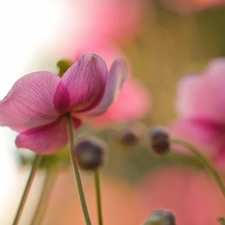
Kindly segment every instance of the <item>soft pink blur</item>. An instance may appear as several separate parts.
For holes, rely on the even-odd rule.
[[[225,4],[225,0],[161,0],[161,1],[164,5],[170,9],[175,10],[181,12],[189,12],[201,10],[207,9],[213,7],[221,6],[221,5]]]
[[[116,179],[103,177],[101,179],[102,205],[103,211],[103,220],[104,224],[111,225],[135,225],[139,224],[142,220],[140,210],[141,208],[139,199],[137,194],[132,187],[121,181]],[[76,184],[73,174],[67,172],[61,174],[58,178],[52,196],[49,207],[49,209],[46,214],[46,219],[44,222],[45,225],[53,224],[56,225],[75,225],[73,224],[81,225],[85,224],[77,191]],[[83,183],[88,206],[91,218],[94,224],[98,224],[97,219],[97,214],[95,193],[95,189],[93,183],[93,176],[84,177]]]
[[[178,225],[218,225],[218,218],[224,215],[225,206],[225,202],[216,185],[212,179],[208,175],[203,172],[182,168],[162,168],[164,169],[159,169],[146,176],[140,183],[138,187],[143,200],[143,210],[145,210],[145,216],[147,218],[151,211],[158,209],[166,209],[174,213]]]
[[[140,119],[146,116],[150,109],[151,103],[151,99],[148,91],[139,80],[131,76],[131,66],[129,63],[128,59],[126,59],[128,66],[128,72],[129,70],[128,78],[115,101],[111,107],[103,114],[94,120],[94,125],[103,125],[110,124],[115,122],[119,123],[132,121]],[[121,50],[111,42],[106,40],[99,37],[90,39],[84,39],[82,43],[77,43],[75,60],[81,55],[86,52],[96,52],[104,58],[109,69],[114,59],[119,58],[125,58],[125,57]]]
[[[81,33],[85,36],[92,36],[93,34],[97,34],[108,39],[113,40],[124,39],[129,39],[133,37],[140,30],[141,26],[141,21],[143,14],[144,8],[144,0],[69,0],[70,13],[71,21],[74,21],[76,25],[76,33]]]
[[[105,113],[98,117],[94,120],[100,124],[103,124],[117,122],[127,122],[136,120],[145,117],[149,111],[151,102],[149,94],[145,87],[144,87],[142,83],[135,79],[130,77],[125,83],[124,86],[118,96],[114,103],[113,103]]]
[[[171,136],[177,138],[187,141],[199,148],[199,149],[208,153],[218,165],[225,166],[225,143],[224,139],[225,135],[225,90],[224,86],[225,80],[225,59],[216,59],[211,62],[205,71],[201,74],[187,76],[182,79],[178,85],[178,89],[176,106],[179,117],[179,119],[171,124],[169,128]]]

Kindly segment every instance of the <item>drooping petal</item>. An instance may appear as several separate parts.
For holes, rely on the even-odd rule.
[[[103,97],[100,103],[94,108],[93,109],[86,112],[84,113],[88,116],[96,116],[101,114],[106,111],[111,104],[112,104],[115,99],[125,80],[127,76],[127,68],[125,63],[124,60],[115,60],[111,67],[109,74],[109,76],[107,80],[105,92]]]
[[[67,143],[67,131],[66,122],[64,118],[60,118],[57,120],[52,122],[52,123],[39,127],[33,128],[22,133],[21,133],[17,136],[16,143],[17,147],[22,148],[27,148],[39,154],[52,154],[63,148]]]
[[[108,74],[106,65],[104,61],[101,57],[94,53],[88,53],[81,56],[76,63],[71,66],[62,77],[62,81],[68,91],[70,100],[69,104],[70,110],[76,111],[80,111],[90,107],[100,100],[104,92],[107,78]],[[58,95],[57,100],[59,103],[64,101],[63,97],[60,99],[60,91],[57,89],[56,94]]]
[[[53,98],[55,90],[60,80],[58,76],[52,73],[48,72],[36,72],[24,76],[16,82],[8,93],[2,101],[0,101],[0,125],[4,126],[8,126],[13,129],[20,132],[36,126],[41,126],[50,122],[54,120],[58,115],[53,103]]]

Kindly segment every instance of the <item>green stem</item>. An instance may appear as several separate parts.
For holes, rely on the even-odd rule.
[[[22,212],[26,202],[30,190],[36,173],[40,164],[42,157],[41,155],[37,155],[36,153],[35,159],[34,159],[30,174],[24,191],[21,199],[20,204],[17,211],[13,224],[13,225],[17,225],[21,216]]]
[[[99,225],[103,225],[102,212],[101,202],[100,181],[99,171],[97,169],[94,173],[95,184],[95,188],[97,200],[97,207],[98,219]]]
[[[86,223],[86,225],[91,225],[91,222],[87,206],[83,189],[81,179],[80,174],[77,163],[75,156],[74,158],[72,152],[75,145],[74,134],[73,123],[71,115],[68,114],[67,119],[67,124],[68,134],[70,153],[71,161],[73,166],[75,178],[76,178],[77,184],[80,200],[82,207],[83,212]]]
[[[214,167],[207,158],[194,147],[188,143],[182,140],[177,139],[173,139],[172,138],[171,143],[179,144],[185,147],[192,152],[192,153],[205,167],[213,177],[217,184],[224,197],[225,197],[225,187],[222,181],[220,176]]]
[[[46,173],[44,182],[39,201],[30,225],[37,225],[41,224],[44,218],[45,213],[48,206],[49,198],[51,194],[52,188],[54,184],[57,173],[57,169],[51,167],[47,167],[46,169]]]

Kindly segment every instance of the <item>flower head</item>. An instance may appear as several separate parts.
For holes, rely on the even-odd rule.
[[[207,151],[216,162],[221,165],[225,165],[225,143],[224,139],[225,133],[225,91],[224,87],[225,77],[225,59],[218,59],[211,62],[206,70],[200,75],[194,75],[188,76],[182,79],[179,85],[177,101],[177,111],[180,117],[178,120],[171,124],[170,129],[171,135],[187,141],[205,151]]]
[[[3,100],[0,101],[0,125],[7,126],[16,131],[20,132],[16,140],[16,146],[21,147],[28,148],[40,154],[50,154],[59,150],[65,146],[67,142],[67,137],[65,115],[71,114],[73,119],[73,124],[76,129],[80,126],[83,117],[99,115],[106,111],[109,106],[113,101],[117,93],[121,87],[126,77],[126,67],[123,60],[115,60],[112,65],[109,72],[103,59],[95,53],[88,53],[81,56],[65,73],[62,78],[50,72],[35,72],[24,76],[17,81]]]

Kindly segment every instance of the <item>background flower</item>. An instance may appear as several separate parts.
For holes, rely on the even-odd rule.
[[[142,19],[145,6],[145,0],[90,0],[77,0],[75,1],[69,1],[68,5],[70,9],[69,14],[71,20],[77,23],[77,28],[76,33],[83,34],[83,37],[92,36],[93,34],[97,34],[109,40],[128,39],[133,38],[140,29],[141,19]],[[79,23],[76,22],[79,21]]]
[[[185,140],[200,148],[203,151],[208,151],[208,154],[220,165],[224,166],[225,158],[225,144],[224,140],[225,132],[225,92],[223,85],[225,81],[225,59],[218,59],[211,62],[205,71],[200,75],[195,75],[184,77],[180,82],[178,86],[177,105],[177,111],[180,119],[171,124],[169,129],[172,136]]]
[[[101,182],[102,197],[103,217],[104,224],[111,225],[136,225],[141,223],[143,219],[141,213],[140,209],[141,209],[140,201],[137,194],[133,188],[122,181],[108,177],[102,177]],[[44,225],[52,224],[57,225],[65,224],[70,225],[76,224],[83,225],[85,224],[79,200],[78,195],[74,190],[76,184],[73,179],[73,174],[70,172],[64,172],[58,177],[56,185],[53,192],[47,214],[46,220],[44,221]],[[83,183],[84,185],[86,197],[91,218],[92,218],[93,224],[97,224],[97,215],[95,194],[95,190],[92,177],[83,177],[86,178]]]
[[[140,182],[138,189],[143,200],[143,209],[147,217],[151,211],[158,209],[165,209],[173,212],[176,218],[177,224],[188,225],[207,225],[209,224],[214,225],[218,224],[217,219],[222,216],[225,209],[224,202],[218,188],[208,175],[201,171],[198,171],[182,167],[167,167],[155,170],[145,176]]]

